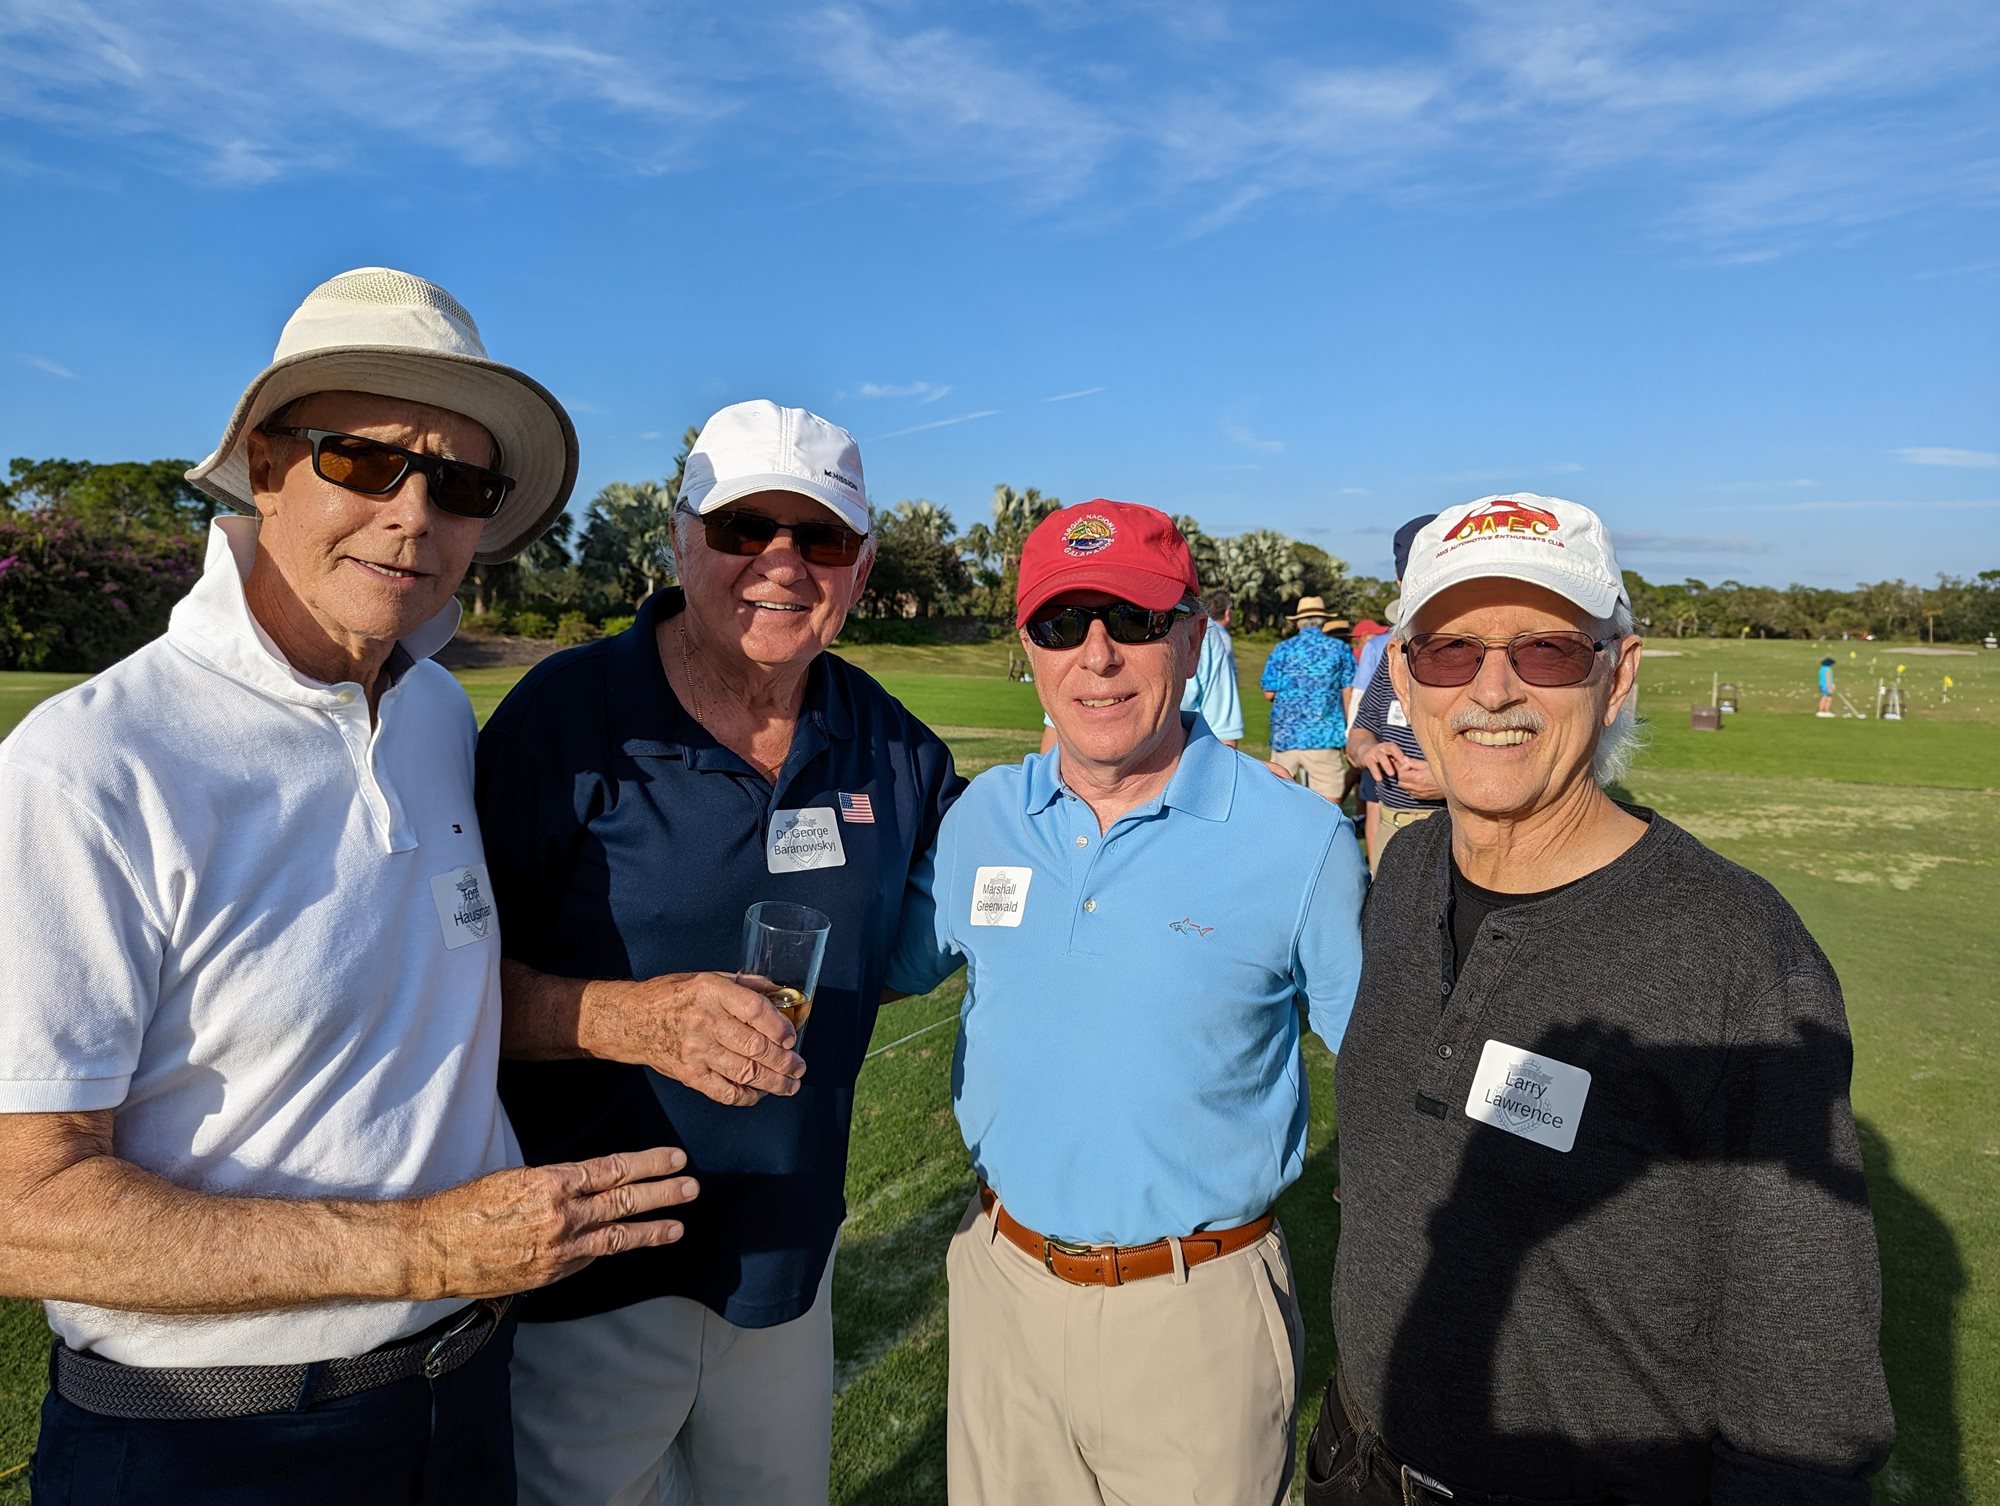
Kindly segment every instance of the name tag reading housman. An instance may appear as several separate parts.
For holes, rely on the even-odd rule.
[[[1589,1071],[1491,1039],[1485,1044],[1464,1110],[1468,1116],[1566,1154],[1571,1150],[1591,1082]]]
[[[812,807],[773,812],[767,843],[767,871],[774,874],[805,871],[844,866],[845,854],[834,807]]]
[[[458,867],[433,877],[430,884],[446,949],[456,949],[486,938],[495,933],[496,920],[487,868],[483,863]]]

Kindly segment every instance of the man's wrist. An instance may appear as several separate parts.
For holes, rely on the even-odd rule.
[[[614,980],[595,980],[581,983],[574,1001],[575,1043],[580,1053],[597,1060],[628,1061],[626,1033],[622,1028],[627,1018],[624,993],[634,985]]]

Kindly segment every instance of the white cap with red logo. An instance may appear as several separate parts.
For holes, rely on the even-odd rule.
[[[1573,502],[1528,492],[1485,497],[1441,512],[1419,532],[1411,546],[1402,595],[1401,625],[1412,624],[1427,602],[1442,591],[1469,579],[1498,577],[1522,580],[1552,590],[1597,619],[1606,619],[1626,592],[1607,529],[1594,511]]]

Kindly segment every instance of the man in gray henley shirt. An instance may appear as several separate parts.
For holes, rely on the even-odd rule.
[[[1879,1266],[1848,1092],[1851,1052],[1838,979],[1797,916],[1776,891],[1653,812],[1616,803],[1602,791],[1628,749],[1639,640],[1602,522],[1577,504],[1525,495],[1491,498],[1444,512],[1415,541],[1389,671],[1447,799],[1447,812],[1406,832],[1385,857],[1364,921],[1365,974],[1337,1067],[1343,1207],[1333,1303],[1340,1362],[1307,1457],[1310,1504],[1646,1501],[1657,1506],[1865,1506],[1893,1432],[1878,1350]]]

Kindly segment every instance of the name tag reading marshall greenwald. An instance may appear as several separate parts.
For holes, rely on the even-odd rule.
[[[767,871],[776,874],[845,866],[844,850],[834,807],[813,807],[774,812],[768,834],[767,851]]]
[[[1571,1151],[1592,1079],[1589,1071],[1491,1039],[1486,1041],[1464,1110],[1469,1117],[1561,1152]]]
[[[974,926],[1020,927],[1032,876],[1032,868],[1004,866],[983,866],[976,869],[972,895],[969,923]]]
[[[487,870],[483,863],[458,867],[433,877],[430,883],[446,949],[458,949],[496,933],[497,921]]]

